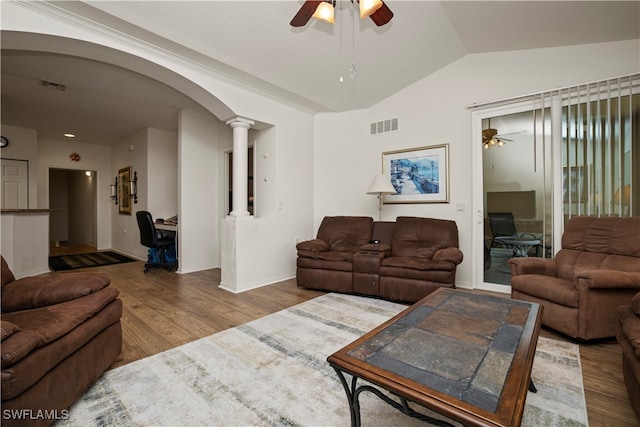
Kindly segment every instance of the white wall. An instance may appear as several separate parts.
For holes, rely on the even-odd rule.
[[[110,204],[112,230],[112,248],[116,250],[144,260],[147,260],[147,248],[140,244],[140,236],[135,213],[140,210],[147,210],[146,197],[139,197],[137,205],[131,199],[131,214],[119,213],[120,200],[118,206],[109,198]],[[111,147],[111,170],[110,175],[112,184],[120,169],[131,166],[131,179],[133,179],[133,172],[137,172],[139,182],[143,182],[147,176],[147,154],[148,134],[149,130],[145,128],[117,143]]]
[[[147,161],[147,176],[138,178],[138,192],[140,198],[146,196],[147,202],[147,208],[154,218],[168,218],[178,214],[178,137],[177,133],[158,129],[148,128]]]
[[[220,266],[220,220],[223,216],[223,157],[221,149],[231,141],[231,129],[212,116],[206,116],[193,111],[183,110],[179,118],[179,141],[178,145],[179,159],[179,213],[178,237],[179,241],[179,272],[186,273]]]
[[[381,154],[386,151],[447,143],[450,147],[450,204],[387,205],[383,206],[383,219],[392,220],[401,215],[414,215],[456,220],[458,226],[461,249],[466,258],[458,269],[456,284],[463,287],[472,287],[472,239],[474,215],[472,211],[472,150],[481,148],[472,146],[470,104],[522,95],[539,91],[636,72],[640,69],[640,43],[636,41],[485,54],[468,55],[367,110],[335,114],[318,114],[314,121],[315,190],[314,229],[323,216],[341,213],[377,215],[377,199],[364,193],[374,175],[381,172]],[[399,118],[399,131],[369,137],[369,123],[395,117]],[[458,203],[464,205],[464,211],[456,211]]]

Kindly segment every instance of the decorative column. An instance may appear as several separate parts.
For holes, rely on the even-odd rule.
[[[232,199],[233,209],[229,215],[233,217],[242,217],[249,216],[248,203],[248,130],[255,122],[241,117],[236,117],[227,121],[226,124],[231,126],[233,130],[233,171],[232,175],[233,185],[233,192]]]

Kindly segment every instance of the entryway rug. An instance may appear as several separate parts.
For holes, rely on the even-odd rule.
[[[58,422],[57,426],[350,426],[350,416],[345,392],[335,372],[326,361],[326,357],[401,311],[405,306],[381,300],[340,294],[328,294],[268,316],[106,372],[70,410],[69,419]],[[522,426],[587,426],[587,418],[578,345],[541,338],[538,343],[532,376],[538,392],[528,394]],[[362,426],[423,426],[428,424],[406,416],[370,393],[361,393]]]
[[[64,271],[82,268],[103,266],[115,264],[132,262],[136,260],[127,256],[111,251],[104,251],[102,252],[96,252],[80,254],[57,256],[49,257],[49,266],[54,271]]]

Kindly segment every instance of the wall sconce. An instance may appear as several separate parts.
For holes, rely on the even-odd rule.
[[[137,173],[138,172],[134,171],[134,175],[132,180],[129,181],[129,194],[133,199],[134,203],[137,204]]]
[[[116,206],[118,203],[118,178],[116,175],[114,184],[111,184],[110,187],[110,191],[111,193],[110,198],[115,201]]]

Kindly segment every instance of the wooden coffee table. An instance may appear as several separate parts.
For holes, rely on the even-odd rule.
[[[431,418],[412,409],[407,402],[413,402],[466,425],[475,426],[518,426],[521,422],[528,389],[535,391],[530,378],[542,316],[542,307],[536,304],[442,287],[364,336],[328,357],[328,361],[338,374],[348,397],[352,426],[360,426],[359,393],[369,391],[408,415],[431,421]],[[368,381],[362,385],[357,384],[359,378]],[[347,380],[345,373],[351,375],[351,385]],[[387,390],[394,398],[380,390]]]

